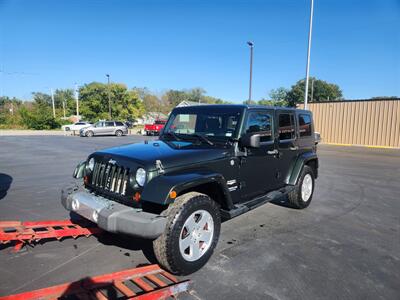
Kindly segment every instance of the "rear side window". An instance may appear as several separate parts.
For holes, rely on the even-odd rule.
[[[109,122],[105,122],[105,125],[106,127],[110,127],[114,126],[114,122],[111,122],[107,121]]]
[[[308,114],[299,114],[299,127],[300,137],[309,136],[313,135],[312,134],[311,129],[311,116]]]
[[[260,142],[266,142],[271,141],[273,140],[272,135],[272,116],[270,113],[266,112],[251,112],[249,113],[244,133],[244,134],[253,133],[259,133],[260,135]]]
[[[279,139],[282,140],[287,140],[294,139],[295,137],[295,131],[294,118],[293,114],[286,114],[284,113],[279,115]]]
[[[121,122],[115,122],[116,126],[123,126],[125,125]]]

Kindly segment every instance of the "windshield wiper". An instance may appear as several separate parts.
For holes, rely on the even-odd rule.
[[[165,132],[164,131],[163,136],[165,135],[173,137],[175,140],[179,141],[183,140],[181,138],[177,136],[174,132],[168,131],[169,132]]]
[[[204,135],[199,133],[194,133],[190,135],[200,138],[203,141],[212,146],[215,144]]]

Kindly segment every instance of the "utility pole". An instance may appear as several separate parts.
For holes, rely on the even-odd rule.
[[[75,93],[76,105],[76,114],[79,119],[79,102],[78,87],[76,83],[75,84],[75,91],[74,95]]]
[[[65,108],[65,100],[61,103],[63,103],[63,112],[64,120],[66,117],[65,113],[66,115]]]
[[[249,87],[249,91],[248,104],[252,103],[251,102],[252,96],[252,76],[253,58],[253,53],[254,43],[250,41],[248,41],[247,44],[249,45],[250,49],[250,72]]]
[[[53,89],[51,87],[50,91],[51,90],[52,107],[53,111],[53,117],[56,118],[55,108],[55,104],[54,99]]]
[[[111,75],[107,74],[106,75],[108,81],[107,85],[108,87],[108,94],[109,110],[109,120],[113,119],[112,118],[111,113],[111,105],[110,90],[110,76]]]
[[[310,54],[311,46],[312,34],[313,14],[314,4],[314,0],[311,0],[310,17],[309,29],[308,42],[307,58],[306,71],[305,93],[304,98],[304,109],[307,109],[308,91],[309,72],[310,62]]]

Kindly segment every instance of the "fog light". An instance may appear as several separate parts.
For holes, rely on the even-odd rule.
[[[71,204],[73,210],[76,211],[79,209],[79,201],[75,199],[74,199]]]
[[[94,220],[97,224],[98,218],[98,213],[95,209],[95,211],[93,211],[92,216],[93,222]]]

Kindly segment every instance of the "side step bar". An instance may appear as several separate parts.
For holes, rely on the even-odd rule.
[[[261,196],[259,196],[244,203],[236,204],[232,210],[227,210],[221,209],[221,216],[223,220],[231,219],[242,214],[258,207],[268,202],[276,200],[286,195],[293,190],[294,190],[295,186],[286,186],[286,187],[273,191]]]

